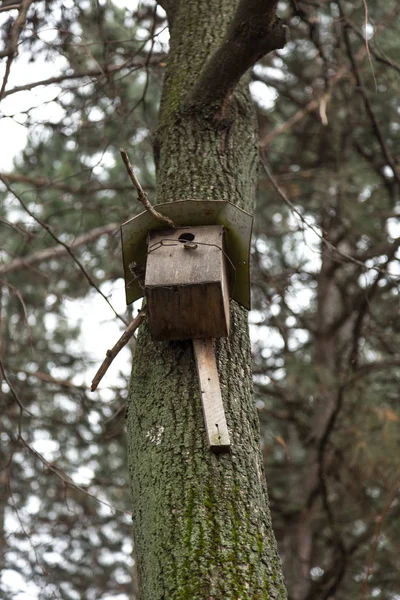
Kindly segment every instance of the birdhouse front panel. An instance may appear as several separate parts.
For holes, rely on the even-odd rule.
[[[153,338],[159,340],[181,340],[188,339],[225,337],[229,335],[229,290],[224,245],[224,227],[217,225],[186,227],[163,230],[156,230],[149,233],[145,283],[149,326]]]

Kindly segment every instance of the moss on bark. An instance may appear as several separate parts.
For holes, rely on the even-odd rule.
[[[232,441],[232,453],[216,455],[208,451],[191,342],[154,343],[144,326],[140,332],[134,362],[129,399],[128,422],[129,466],[132,492],[135,540],[142,600],[211,600],[284,599],[286,595],[271,523],[259,443],[259,425],[252,392],[251,358],[246,312],[231,301],[231,336],[217,341],[217,355],[223,399]],[[234,12],[236,3],[229,0],[187,0],[180,2],[174,14],[170,53],[157,134],[157,185],[159,202],[192,198],[228,200],[252,212],[255,194],[257,155],[254,117],[247,82],[241,84],[233,96],[227,115],[197,114],[185,108],[184,99],[194,84],[206,61],[222,38]]]

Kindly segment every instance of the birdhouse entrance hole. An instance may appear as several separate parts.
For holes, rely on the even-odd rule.
[[[193,233],[187,232],[179,235],[178,240],[182,243],[189,241],[189,242],[194,240],[195,239],[195,235]]]
[[[154,340],[177,340],[225,337],[229,336],[229,290],[224,241],[224,227],[217,225],[203,226],[151,231],[148,237],[148,252],[146,268],[145,289],[148,311],[149,327]]]

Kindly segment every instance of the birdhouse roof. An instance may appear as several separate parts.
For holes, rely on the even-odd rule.
[[[227,266],[231,276],[231,297],[246,308],[250,310],[250,280],[249,269],[250,247],[253,219],[251,215],[228,201],[183,200],[175,202],[161,204],[157,204],[157,211],[171,219],[179,227],[185,227],[212,225],[220,225],[224,227],[225,233],[225,251],[228,257]],[[145,266],[147,255],[147,236],[150,231],[157,229],[165,229],[165,223],[157,222],[149,212],[145,211],[125,222],[121,227],[122,248],[127,305],[143,296],[144,292],[130,270],[129,265],[133,262],[140,266]]]

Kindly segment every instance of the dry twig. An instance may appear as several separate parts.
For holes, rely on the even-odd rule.
[[[0,91],[0,101],[3,99],[8,80],[10,73],[12,63],[18,52],[18,45],[19,37],[25,25],[27,13],[31,4],[32,4],[34,0],[22,0],[22,2],[18,5],[19,13],[13,24],[9,35],[9,39],[6,47],[0,54],[0,58],[7,57],[7,61],[3,80]]]
[[[400,472],[391,490],[387,501],[381,513],[375,517],[376,529],[373,543],[370,549],[365,577],[361,589],[360,600],[366,600],[371,576],[374,570],[373,563],[379,544],[385,519],[394,503],[399,492],[400,486]]]
[[[269,165],[261,149],[260,154],[260,160],[268,178],[274,188],[280,197],[289,208],[294,215],[310,230],[320,239],[322,244],[331,252],[333,256],[336,254],[346,260],[346,262],[350,262],[358,266],[364,271],[375,271],[379,273],[381,272],[386,276],[393,277],[383,269],[376,265],[369,267],[363,262],[346,252],[341,250],[327,239],[326,238],[323,231],[321,232],[319,227],[314,225],[307,220],[290,200],[282,190],[273,174]]]
[[[312,99],[303,107],[297,111],[286,121],[273,129],[269,132],[260,140],[259,145],[261,149],[269,146],[276,137],[292,128],[297,123],[305,117],[320,107],[322,97]],[[339,68],[335,74],[329,79],[329,89],[328,93],[324,93],[325,97],[324,101],[328,104],[330,97],[330,91],[333,87],[347,76],[349,72],[347,65],[346,65]],[[358,62],[363,59],[366,53],[365,46],[358,51],[355,57]]]
[[[146,312],[142,309],[128,326],[126,330],[111,350],[107,350],[106,357],[103,362],[92,381],[91,387],[91,391],[95,391],[106,372],[114,359],[121,350],[129,341],[133,334],[144,320],[146,316]]]
[[[136,58],[132,58],[119,65],[111,65],[100,71],[97,65],[95,68],[79,71],[75,71],[72,73],[64,73],[60,75],[37,81],[26,83],[22,85],[14,87],[4,93],[4,97],[25,90],[30,90],[38,86],[43,86],[53,84],[62,83],[69,80],[75,80],[85,78],[95,78],[103,76],[103,74],[107,77],[113,76],[124,69],[137,69],[142,68],[147,65],[144,60]],[[153,67],[157,67],[161,66],[166,57],[164,54],[157,54],[151,58],[150,63]]]
[[[384,156],[387,163],[393,171],[393,175],[397,183],[400,184],[400,176],[396,162],[393,157],[387,144],[381,127],[373,109],[372,104],[366,91],[361,73],[358,67],[356,58],[353,53],[349,33],[349,28],[347,25],[344,29],[344,40],[348,56],[357,85],[357,90],[361,95],[363,99],[366,112],[370,120],[374,134],[381,148],[383,156]],[[340,0],[337,1],[342,17],[346,16]]]
[[[145,208],[149,212],[153,218],[164,223],[170,228],[174,228],[176,227],[173,221],[160,213],[151,205],[147,195],[135,175],[127,153],[122,147],[120,153],[128,174],[133,184],[137,191],[138,195],[138,200]]]
[[[65,246],[57,245],[45,249],[39,250],[23,258],[15,258],[8,263],[0,266],[0,275],[8,274],[22,268],[29,268],[34,265],[40,264],[50,260],[53,258],[58,258],[68,254],[68,250]],[[95,228],[84,234],[75,238],[75,240],[69,244],[68,248],[72,250],[95,241],[100,237],[106,234],[111,235],[116,231],[118,231],[118,225],[115,223],[111,223],[101,227]]]
[[[89,283],[104,299],[110,307],[114,314],[118,318],[126,325],[126,320],[120,315],[116,311],[109,300],[96,284],[84,267],[72,251],[70,246],[64,243],[53,231],[49,225],[34,214],[22,199],[9,184],[5,178],[0,173],[0,180],[11,194],[18,200],[24,211],[50,235],[56,243],[63,247],[67,253],[75,263]]]
[[[20,441],[27,449],[31,453],[41,461],[44,466],[61,480],[64,486],[78,491],[105,506],[118,513],[132,517],[131,513],[121,509],[117,508],[103,500],[99,499],[96,495],[89,492],[85,488],[74,483],[73,479],[67,475],[64,471],[54,464],[45,459],[44,456],[37,451],[20,435],[19,436],[16,441]]]

